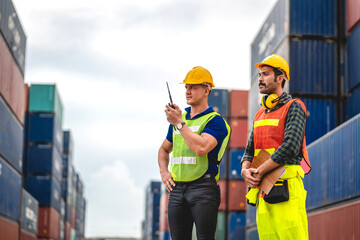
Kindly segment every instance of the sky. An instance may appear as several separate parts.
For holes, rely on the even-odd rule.
[[[179,0],[64,0],[60,1],[38,0],[13,0],[27,37],[25,76],[25,83],[56,83],[63,103],[63,129],[70,129],[74,142],[74,154],[73,163],[84,182],[87,205],[85,232],[86,237],[106,236],[133,237],[140,237],[141,229],[141,222],[144,217],[145,187],[152,180],[161,181],[157,163],[157,152],[166,135],[168,127],[164,111],[166,105],[169,101],[166,85],[168,81],[174,103],[178,104],[183,110],[186,106],[184,85],[179,84],[193,66],[203,66],[211,72],[216,88],[249,90],[250,86],[250,46],[276,1],[272,0],[199,0],[195,1]]]

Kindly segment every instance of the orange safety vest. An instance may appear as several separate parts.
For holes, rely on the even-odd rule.
[[[296,101],[300,103],[305,113],[306,113],[306,108],[303,102],[299,99],[291,99],[281,107],[274,111],[269,113],[265,113],[265,108],[259,109],[255,116],[254,123],[254,150],[255,148],[254,159],[258,154],[262,148],[270,154],[274,152],[280,147],[284,140],[285,122],[288,111],[292,103]],[[304,133],[302,146],[302,150],[303,158],[300,164],[306,174],[310,172],[311,167],[306,146],[305,135]]]

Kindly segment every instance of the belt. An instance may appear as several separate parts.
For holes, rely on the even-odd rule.
[[[181,182],[177,181],[174,183],[181,184],[185,184],[200,183],[205,181],[209,179],[211,179],[215,181],[217,180],[215,180],[215,176],[216,175],[212,174],[208,173],[210,174],[205,174],[199,178],[193,181],[187,182]]]

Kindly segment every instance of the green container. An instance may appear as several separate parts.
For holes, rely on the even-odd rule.
[[[217,224],[215,238],[217,240],[225,240],[226,232],[226,213],[222,211],[219,211],[218,214],[217,220]]]
[[[75,229],[71,229],[71,235],[70,239],[72,240],[76,240],[76,230]]]
[[[55,84],[31,84],[29,92],[29,107],[28,112],[40,112],[55,113],[55,114],[60,125],[62,128],[62,116],[63,108],[60,97]]]
[[[77,194],[76,189],[77,188],[73,187],[72,194],[72,198],[71,202],[73,207],[76,208]]]

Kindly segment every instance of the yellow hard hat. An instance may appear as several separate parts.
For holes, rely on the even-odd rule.
[[[212,87],[215,87],[212,76],[208,70],[200,66],[197,66],[188,72],[188,73],[182,83],[189,84],[195,84],[210,83]]]
[[[281,70],[285,73],[285,77],[289,80],[290,80],[289,71],[289,66],[285,59],[278,55],[274,54],[272,54],[264,59],[261,63],[256,63],[255,66],[260,69],[263,65],[267,65]]]

